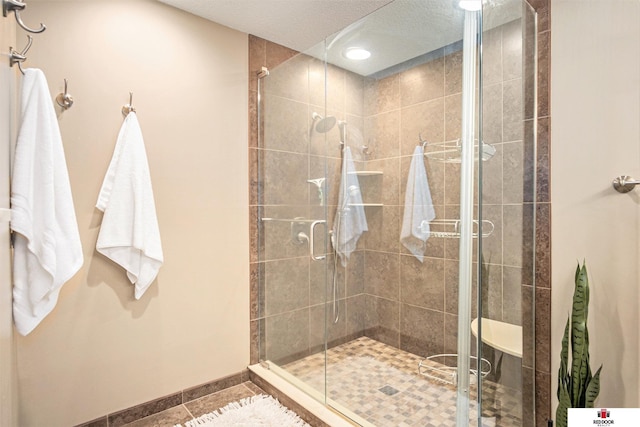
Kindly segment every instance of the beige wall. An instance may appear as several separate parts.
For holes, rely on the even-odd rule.
[[[590,277],[591,299],[589,317],[590,344],[592,368],[596,369],[602,362],[601,392],[596,404],[603,407],[640,407],[638,387],[639,379],[638,365],[639,231],[640,193],[638,189],[624,196],[611,189],[611,180],[622,173],[640,178],[640,25],[640,3],[627,1],[582,1],[554,0],[552,10],[552,107],[553,115],[552,140],[552,226],[553,240],[552,263],[553,267],[552,330],[552,391],[555,398],[561,337],[570,307],[573,290],[573,276],[577,261],[586,260]]]
[[[17,425],[17,412],[15,354],[11,301],[12,293],[10,270],[10,244],[9,223],[0,221],[0,425],[5,426]],[[9,209],[10,147],[15,134],[15,114],[16,108],[15,85],[15,67],[10,69],[8,60],[2,60],[0,66],[0,208]],[[22,46],[16,47],[16,38],[15,23],[14,19],[0,19],[0,48],[4,59],[8,55],[10,46],[21,50]]]
[[[247,101],[247,36],[150,0],[100,0],[92,1],[32,1],[22,18],[33,26],[43,21],[49,29],[35,37],[26,65],[45,70],[53,98],[61,91],[65,77],[76,104],[59,116],[85,259],[84,268],[63,288],[57,308],[28,336],[18,339],[21,426],[69,426],[170,393],[244,370],[249,361]],[[133,299],[133,289],[122,269],[94,251],[101,216],[94,206],[123,119],[120,108],[128,102],[129,90],[134,92],[133,99],[144,135],[153,184],[165,260],[157,280],[139,302]]]

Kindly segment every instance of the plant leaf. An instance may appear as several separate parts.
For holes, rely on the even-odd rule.
[[[573,303],[571,319],[572,339],[571,338],[572,356],[572,368],[571,373],[573,384],[571,390],[573,407],[581,407],[584,403],[584,391],[587,385],[588,369],[588,334],[587,330],[588,300],[589,296],[588,291],[588,283],[586,266],[584,265],[577,273],[573,298]]]
[[[568,409],[571,405],[571,397],[569,392],[565,385],[559,381],[559,386],[558,390],[559,398],[559,404],[556,413],[556,427],[567,427]]]
[[[558,376],[559,381],[565,381],[567,376],[568,358],[568,350],[569,334],[570,318],[568,318],[566,324],[562,342],[562,347],[560,355],[561,358],[559,371]],[[557,392],[558,400],[560,397],[560,387],[559,385]]]
[[[602,365],[593,376],[590,367],[589,342],[589,335],[587,326],[589,298],[589,287],[586,263],[581,266],[578,262],[575,277],[575,285],[572,304],[572,311],[566,324],[562,342],[560,366],[558,373],[558,388],[557,393],[559,404],[556,414],[557,427],[567,427],[567,410],[572,407],[579,408],[593,408],[600,389],[600,376]],[[571,368],[569,369],[569,350],[571,354]]]
[[[568,317],[565,327],[565,329],[562,342],[561,355],[561,361],[564,365],[565,369],[563,376],[565,376],[567,372],[566,373],[566,368],[568,365],[568,352],[569,336],[570,318]]]
[[[587,386],[585,397],[586,397],[585,402],[585,408],[593,408],[595,401],[598,396],[600,389],[600,373],[602,368],[602,364],[596,372],[592,379]]]

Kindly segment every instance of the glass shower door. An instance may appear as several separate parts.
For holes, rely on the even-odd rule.
[[[259,226],[259,276],[258,280],[260,328],[260,361],[269,363],[270,369],[324,402],[325,313],[327,265],[327,218],[326,204],[331,192],[326,179],[327,159],[325,153],[326,139],[337,126],[336,119],[327,115],[324,104],[324,65],[322,61],[304,54],[297,54],[262,75],[259,81],[258,115],[259,119],[258,180],[261,184],[258,192]],[[295,362],[304,358],[318,360],[319,372],[311,378],[301,378],[295,370]]]
[[[470,356],[460,354],[457,341],[459,316],[470,327],[470,313],[458,313],[461,154],[463,86],[463,34],[465,11],[449,2],[395,1],[328,39],[327,105],[345,108],[346,144],[354,157],[368,228],[346,266],[337,264],[343,318],[327,320],[329,332],[341,328],[351,333],[348,341],[329,341],[327,352],[327,403],[362,425],[456,425],[457,403],[457,368],[459,361]],[[425,182],[428,187],[432,206],[406,200],[406,188],[421,187]],[[423,226],[429,227],[430,234],[423,248],[412,253],[406,230],[420,232]],[[345,55],[353,47],[367,48],[371,54],[369,59],[351,62]],[[434,209],[435,217],[413,218],[409,212],[414,208]],[[417,170],[421,164],[426,173],[424,183]],[[464,404],[475,409],[474,396]],[[475,187],[473,174],[469,185]]]

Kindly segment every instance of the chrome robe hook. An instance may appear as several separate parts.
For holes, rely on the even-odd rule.
[[[61,93],[57,95],[56,100],[57,104],[65,110],[70,108],[73,104],[74,101],[72,96],[68,93],[67,88],[68,83],[67,79],[64,79],[64,93]]]
[[[45,24],[40,23],[40,28],[35,30],[28,27],[24,24],[20,16],[19,12],[26,8],[26,3],[22,2],[18,0],[3,0],[3,16],[6,17],[10,12],[14,12],[15,18],[19,26],[28,32],[33,33],[42,33],[46,28]]]
[[[125,117],[126,116],[131,112],[135,112],[136,110],[134,106],[133,108],[132,101],[133,92],[130,92],[130,95],[129,104],[124,105],[122,108],[122,113]]]
[[[626,193],[632,191],[636,185],[640,184],[640,180],[638,180],[626,175],[620,176],[614,179],[612,183],[614,189],[620,193]]]
[[[17,64],[20,71],[24,76],[25,73],[22,67],[22,62],[26,60],[26,56],[25,56],[27,52],[30,48],[32,44],[33,40],[32,36],[27,35],[28,41],[27,45],[23,50],[19,52],[14,50],[13,47],[10,47],[10,52],[9,56],[10,60],[10,66]]]

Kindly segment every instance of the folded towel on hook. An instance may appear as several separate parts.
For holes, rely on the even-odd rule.
[[[22,80],[21,99],[21,120],[16,145],[12,176],[11,202],[12,206],[11,228],[15,233],[14,237],[13,278],[13,311],[16,328],[21,335],[27,335],[54,309],[62,286],[80,269],[84,262],[63,146],[57,119],[44,73],[38,69],[26,69]]]
[[[356,249],[357,243],[360,237],[364,231],[368,231],[368,227],[363,205],[358,178],[357,179],[356,170],[352,157],[350,148],[346,147],[343,151],[343,159],[341,181],[339,191],[339,201],[336,211],[331,239],[333,247],[340,258],[342,266],[346,266],[351,253]]]
[[[406,188],[405,203],[400,242],[422,263],[426,248],[426,243],[430,235],[429,222],[435,218],[435,213],[430,192],[426,171],[424,164],[424,151],[422,146],[418,145],[415,149],[411,163]]]
[[[135,112],[130,112],[125,119],[118,136],[112,159],[104,179],[96,207],[104,212],[102,223],[96,246],[96,250],[124,268],[131,283],[135,285],[135,298],[140,299],[156,277],[163,262],[163,254],[147,158],[141,129]]]

